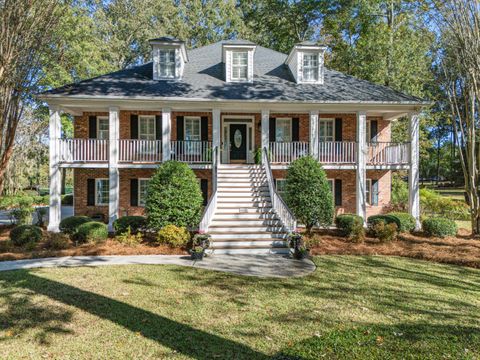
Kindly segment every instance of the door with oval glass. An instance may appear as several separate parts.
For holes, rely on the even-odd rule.
[[[247,158],[247,124],[230,124],[230,161],[242,162],[246,162]]]

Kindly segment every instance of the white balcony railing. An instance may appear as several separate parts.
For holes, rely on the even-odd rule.
[[[318,151],[320,164],[321,163],[352,164],[356,162],[356,142],[348,141],[329,141],[327,142],[319,142],[319,147]]]
[[[269,147],[269,154],[271,163],[289,163],[301,157],[309,154],[309,142],[270,142]]]
[[[173,160],[190,163],[210,163],[212,160],[212,149],[211,142],[207,141],[171,141],[171,159]]]
[[[127,139],[120,139],[119,142],[119,162],[162,162],[162,142],[159,140],[149,140]]]
[[[368,149],[367,164],[374,165],[403,165],[409,163],[409,151],[410,143],[378,142],[373,143],[368,143]]]
[[[108,140],[92,139],[59,139],[59,161],[68,163],[79,162],[107,162],[109,157],[109,144]]]

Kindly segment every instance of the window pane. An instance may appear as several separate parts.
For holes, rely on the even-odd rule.
[[[279,142],[290,142],[292,141],[291,132],[291,124],[290,119],[277,119],[276,122],[276,141]]]
[[[162,50],[161,52],[160,50],[159,61],[159,70],[160,76],[165,77],[174,77],[175,75],[175,50]]]
[[[244,80],[248,78],[248,53],[246,52],[233,52],[232,55],[232,71],[231,75],[232,79],[237,80]]]
[[[185,121],[185,140],[190,141],[197,141],[201,140],[200,127],[200,119],[196,118],[186,118]]]
[[[150,116],[146,117],[145,116],[143,117],[139,117],[139,139],[144,140],[155,140],[156,135],[155,134],[155,120],[154,118]]]
[[[150,179],[139,179],[139,190],[138,195],[139,193],[139,198],[138,200],[139,206],[145,206],[146,202],[146,198],[148,186]]]
[[[332,119],[327,119],[329,120],[320,120],[319,125],[319,140],[324,142],[329,141],[334,141],[334,124]]]
[[[104,205],[108,204],[109,198],[109,181],[106,179],[96,179],[96,204],[99,205]]]
[[[284,179],[276,179],[276,190],[279,195],[283,197],[285,193],[286,180]]]

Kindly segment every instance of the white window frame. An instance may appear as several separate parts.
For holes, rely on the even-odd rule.
[[[184,137],[185,141],[201,141],[202,137],[201,121],[201,117],[195,116],[185,116],[184,119]],[[187,122],[192,122],[194,121],[198,122],[198,131],[199,129],[198,136],[198,140],[187,139]]]
[[[281,195],[285,192],[283,191],[278,190],[278,189],[279,182],[286,182],[286,179],[284,178],[279,178],[275,179],[275,189],[278,194],[282,197],[284,197]]]
[[[158,55],[158,73],[160,78],[175,78],[176,76],[176,49],[160,49]],[[173,73],[169,75],[169,70],[173,65]],[[162,53],[165,53],[165,61],[162,62]],[[171,53],[173,53],[173,61],[170,60]],[[162,69],[166,70],[164,71],[166,72],[162,73]]]
[[[148,187],[148,182],[150,182],[151,178],[139,178],[138,181],[138,188],[137,195],[138,197],[137,202],[139,207],[145,207],[146,204],[146,199],[144,199],[145,201],[142,202],[141,199],[141,193],[142,195],[141,188],[141,183],[143,182],[147,182],[147,189]]]
[[[284,117],[280,118],[276,118],[275,121],[275,141],[278,142],[292,142],[292,118],[287,118]],[[277,129],[279,128],[278,124],[280,123],[278,122],[288,122],[289,133],[290,137],[289,140],[285,141],[279,141],[277,137]]]
[[[302,81],[307,82],[318,82],[319,74],[319,55],[316,53],[304,53],[302,59]],[[313,73],[313,78],[308,78],[304,75],[308,72],[306,72],[307,69],[313,71],[308,74]],[[308,58],[313,57],[313,59],[310,59],[308,65],[304,64],[306,60],[307,56]]]
[[[365,193],[366,203],[369,205],[371,205],[372,201],[372,179],[366,179],[366,186]]]
[[[154,115],[139,115],[138,118],[138,139],[143,140],[156,140],[156,120]],[[142,134],[141,129],[141,125],[142,121],[147,121],[145,120],[153,121],[153,134],[145,133]]]
[[[318,123],[319,127],[318,130],[319,142],[330,142],[330,141],[334,142],[335,140],[335,119],[331,118],[320,118]],[[324,135],[322,140],[322,136],[320,132],[323,125],[322,123],[331,123],[332,125],[332,131],[331,140],[325,140],[328,138]]]
[[[247,51],[232,51],[231,58],[231,80],[234,81],[246,81],[248,80],[248,76],[249,68],[248,70],[249,60],[249,52]],[[239,63],[235,64],[235,55],[238,54],[245,54],[245,58],[246,62],[245,64],[241,64]],[[240,70],[244,69],[245,73],[245,77],[241,77],[240,75],[243,70]],[[235,72],[235,71],[238,67],[238,76],[234,76]]]
[[[102,140],[108,140],[109,138],[109,117],[107,116],[97,116],[96,121],[97,122],[96,127],[96,138]],[[100,122],[104,122],[102,121],[106,121],[107,125],[107,129],[105,130],[101,130],[100,127]],[[104,137],[105,135],[100,136],[101,132],[103,135],[106,131],[106,137]]]
[[[108,196],[107,197],[107,201],[105,202],[99,202],[98,195],[98,182],[102,181],[106,181],[108,185],[107,188],[108,194],[109,195],[109,179],[107,178],[96,178],[95,181],[95,206],[107,206],[109,202],[109,196]]]

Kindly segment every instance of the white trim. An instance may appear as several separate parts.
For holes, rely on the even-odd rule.
[[[367,147],[365,134],[366,122],[366,117],[367,117],[365,112],[359,111],[356,117],[356,122],[358,138],[357,144],[356,175],[356,214],[362,217],[364,221],[364,224],[366,224],[366,185],[366,160],[368,148]]]
[[[140,183],[142,181],[151,181],[151,178],[138,178],[137,189],[137,206],[140,207],[145,207],[145,203],[144,205],[141,205],[140,196],[141,192],[141,188]]]
[[[102,138],[99,136],[100,132],[100,122],[101,120],[105,121],[106,119],[108,126],[109,124],[109,116],[96,116],[96,138],[98,139],[102,139],[107,140],[110,138],[107,136],[106,138],[102,137]],[[110,129],[109,125],[108,127],[107,130],[108,134],[109,134]]]
[[[255,150],[255,115],[221,115],[221,136],[224,138],[221,138],[221,143],[223,143],[222,149],[224,153],[222,159],[222,163],[229,163],[230,159],[230,148],[226,149],[228,143],[229,145],[230,133],[230,124],[244,124],[247,126],[246,133],[247,142],[246,155],[246,163],[254,163],[254,158],[253,153]],[[250,139],[249,133],[249,129],[251,129],[252,139]],[[239,121],[225,121],[230,119]],[[249,120],[248,122],[241,120]]]
[[[275,130],[277,129],[278,125],[278,120],[283,120],[281,121],[287,120],[289,124],[290,130],[290,140],[286,142],[292,142],[293,135],[292,118],[290,117],[275,117]],[[277,133],[275,133],[275,142],[279,142],[277,139]]]
[[[109,178],[97,178],[93,179],[95,180],[94,194],[95,196],[94,200],[95,205],[93,206],[107,206],[109,205],[109,201],[107,198],[107,202],[103,203],[99,203],[97,200],[98,189],[97,188],[97,181],[107,181],[108,183],[109,184]],[[108,184],[108,188],[109,186]]]
[[[419,192],[420,188],[419,179],[419,143],[420,121],[420,116],[416,113],[410,114],[409,129],[410,144],[408,185],[409,191],[409,213],[416,219],[416,230],[421,229],[420,216],[420,196]]]
[[[49,217],[48,230],[54,232],[59,232],[59,224],[61,220],[61,173],[59,170],[59,143],[61,136],[61,126],[60,108],[56,106],[50,106],[49,131],[49,174],[50,178],[49,191]]]
[[[249,51],[247,50],[232,50],[231,53],[231,65],[229,68],[230,72],[230,80],[233,82],[241,82],[248,81],[249,79]],[[234,55],[236,54],[245,54],[246,58],[246,64],[234,64]],[[235,77],[234,74],[234,67],[240,67],[241,69],[245,69],[245,77]]]
[[[196,141],[201,141],[202,137],[202,129],[201,116],[184,116],[183,120],[184,124],[183,129],[183,138],[186,142],[186,120],[198,120],[199,124],[199,140],[193,140]]]
[[[140,132],[141,127],[140,123],[143,118],[143,120],[148,119],[153,120],[153,139],[143,139],[146,140],[156,140],[156,116],[154,115],[138,115],[137,129],[138,133],[138,139],[141,139],[141,130]]]
[[[318,141],[320,142],[331,141],[335,141],[336,127],[336,123],[335,118],[324,118],[320,117],[318,120]],[[322,126],[321,123],[323,122],[331,122],[332,124],[332,139],[330,140],[322,140],[320,136],[320,130]]]

